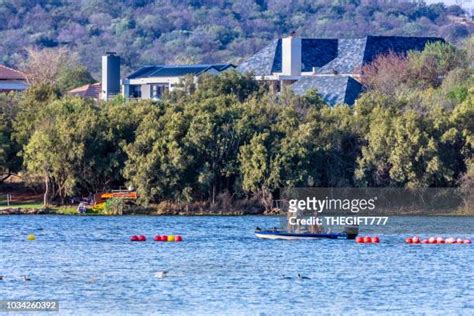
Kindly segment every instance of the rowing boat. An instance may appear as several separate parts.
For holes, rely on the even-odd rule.
[[[358,233],[358,229],[351,228],[349,229],[345,228],[344,232],[338,233],[323,233],[325,232],[317,233],[302,232],[304,233],[289,232],[284,230],[273,229],[269,230],[262,230],[258,228],[255,231],[256,237],[263,239],[270,239],[277,240],[275,239],[288,240],[302,240],[306,239],[310,240],[317,239],[355,239]]]

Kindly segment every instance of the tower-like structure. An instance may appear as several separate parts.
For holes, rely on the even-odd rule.
[[[114,52],[107,52],[102,58],[102,84],[101,99],[106,101],[112,98],[116,95],[120,94],[120,57]]]

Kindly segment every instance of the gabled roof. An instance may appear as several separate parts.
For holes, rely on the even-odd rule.
[[[127,79],[147,78],[152,77],[179,77],[191,74],[192,75],[199,75],[208,71],[214,70],[220,72],[226,70],[230,68],[235,68],[234,64],[195,64],[193,65],[153,65],[145,66],[141,68],[127,76]]]
[[[281,39],[275,40],[271,43],[245,61],[240,64],[236,69],[242,72],[253,72],[254,75],[259,76],[270,75],[272,72],[273,66],[275,63],[275,57],[278,45],[280,48],[280,55],[281,53]],[[278,60],[276,63],[278,64]],[[281,68],[281,62],[280,65]]]
[[[68,95],[93,98],[98,99],[100,99],[99,98],[101,91],[101,83],[99,82],[100,83],[87,84],[83,86],[73,89],[67,92]]]
[[[17,80],[28,81],[27,76],[22,72],[18,70],[13,69],[3,65],[0,65],[0,80]]]
[[[354,73],[364,62],[364,53],[366,45],[367,38],[360,39],[340,39],[338,43],[338,48],[337,57],[332,60],[318,70],[318,73],[329,74],[329,73],[348,74]]]
[[[292,90],[298,95],[305,95],[310,90],[314,88],[327,104],[331,105],[344,104],[353,105],[357,97],[362,90],[362,85],[350,76],[338,75],[331,75],[329,76],[304,76],[292,85],[291,86]]]
[[[302,72],[310,72],[315,68],[318,73],[331,73],[348,74],[356,72],[365,64],[372,62],[377,55],[392,52],[404,54],[411,50],[422,50],[428,42],[445,41],[441,38],[429,37],[374,36],[368,36],[363,38],[349,39],[328,39],[302,38],[301,42],[302,48]],[[252,72],[257,76],[271,75],[273,73],[282,71],[282,47],[281,38],[274,41],[238,66],[238,70],[244,72]]]

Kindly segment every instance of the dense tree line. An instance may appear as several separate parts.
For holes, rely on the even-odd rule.
[[[46,190],[45,204],[52,200],[61,201],[70,196],[130,185],[136,188],[144,201],[216,201],[219,195],[226,194],[235,198],[258,197],[264,206],[270,207],[272,197],[280,188],[296,186],[335,187],[439,187],[472,186],[474,174],[473,154],[474,146],[474,91],[471,46],[469,41],[464,49],[456,49],[446,44],[431,44],[422,52],[411,53],[407,56],[382,56],[363,71],[368,89],[353,107],[342,105],[328,108],[314,90],[303,97],[296,96],[288,89],[276,95],[263,84],[258,83],[249,75],[230,71],[217,76],[201,76],[198,90],[188,95],[188,86],[160,101],[124,101],[120,99],[96,105],[93,101],[72,97],[63,97],[52,85],[35,85],[22,95],[0,95],[0,140],[0,170],[2,174],[20,173],[29,181],[42,183]],[[381,72],[389,71],[395,63],[401,71],[406,71],[404,76],[387,78]]]
[[[124,63],[124,73],[146,64],[214,62],[228,62],[239,63],[242,59],[251,55],[276,38],[294,31],[303,36],[312,37],[361,37],[367,35],[441,36],[453,43],[458,43],[472,32],[473,24],[464,18],[464,13],[460,7],[440,4],[427,5],[422,2],[375,1],[351,0],[329,1],[247,0],[232,1],[228,0],[107,0],[103,1],[91,0],[76,1],[54,0],[0,0],[0,63],[20,67],[26,58],[28,47],[48,48],[63,47],[78,54],[81,63],[99,79],[100,55],[107,51],[118,51]]]

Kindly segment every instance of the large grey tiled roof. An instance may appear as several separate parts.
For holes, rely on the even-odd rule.
[[[317,72],[329,74],[329,73],[350,74],[356,72],[365,64],[372,62],[377,55],[392,52],[403,54],[411,50],[422,50],[428,42],[443,41],[443,38],[429,37],[411,37],[389,36],[366,36],[368,37],[353,39],[326,39],[302,38],[302,72],[309,72],[316,68]],[[282,71],[282,48],[281,39],[278,39],[242,63],[237,69],[243,72],[252,72],[257,76],[271,75],[273,73]]]
[[[316,91],[328,105],[347,104],[352,105],[362,90],[362,85],[351,77],[342,75],[330,75],[326,76],[305,76],[300,79],[291,86],[296,95],[305,95],[310,90],[315,89]]]
[[[333,105],[341,103],[352,104],[362,90],[362,84],[350,77],[359,72],[363,65],[371,63],[378,55],[393,52],[399,54],[405,54],[411,50],[422,51],[428,42],[445,41],[441,38],[429,37],[370,36],[362,38],[352,39],[325,39],[303,38],[301,43],[302,49],[302,72],[310,72],[315,68],[315,75],[301,77],[292,87],[297,94],[303,95],[310,89],[315,88],[328,104]],[[258,77],[282,72],[282,40],[278,39],[244,62],[237,69],[243,72],[252,72]]]

